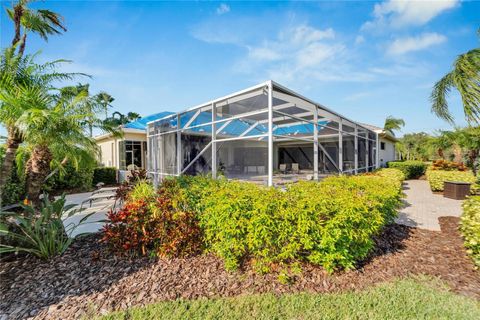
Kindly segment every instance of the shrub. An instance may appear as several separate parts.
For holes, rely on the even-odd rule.
[[[152,254],[169,257],[190,255],[199,252],[202,244],[200,229],[194,212],[184,210],[183,194],[176,180],[169,180],[164,182],[156,195],[152,185],[144,181],[138,182],[128,194],[124,207],[117,212],[110,211],[108,217],[110,221],[104,228],[103,241],[107,242],[114,250],[122,252],[129,251],[143,255]]]
[[[131,170],[127,176],[126,180],[121,183],[116,192],[116,199],[125,200],[129,192],[134,188],[136,184],[143,181],[147,181],[147,174],[146,170],[142,169],[140,170]]]
[[[425,172],[427,165],[424,163],[420,161],[392,161],[387,163],[388,168],[395,168],[400,170],[405,174],[405,178],[408,179],[416,179],[423,175]]]
[[[381,227],[393,220],[399,202],[400,194],[399,182],[374,176],[352,177],[330,177],[321,182],[300,182],[289,187],[286,192],[271,188],[266,188],[248,183],[236,182],[224,182],[219,184],[216,190],[206,195],[200,216],[200,225],[204,231],[206,247],[223,258],[228,269],[233,269],[239,266],[245,258],[250,257],[259,269],[265,272],[271,263],[286,263],[297,260],[309,261],[322,266],[331,271],[337,268],[352,268],[355,262],[366,256],[373,246],[372,237],[380,231]]]
[[[480,196],[473,196],[464,201],[463,206],[463,213],[461,217],[461,222],[460,229],[463,236],[465,240],[465,246],[469,255],[471,255],[477,267],[480,267]]]
[[[381,177],[388,178],[401,183],[405,180],[405,174],[400,169],[392,168],[383,168],[376,170],[373,174]]]
[[[430,168],[432,170],[456,171],[466,171],[468,170],[466,166],[462,163],[444,160],[440,159],[433,162]]]
[[[32,206],[23,206],[24,212],[20,213],[6,212],[1,212],[2,216],[7,217],[6,222],[0,223],[0,253],[15,252],[24,252],[29,253],[41,258],[48,259],[61,254],[69,247],[73,240],[70,236],[74,230],[93,214],[89,214],[82,218],[78,224],[72,224],[64,226],[62,218],[69,217],[78,212],[75,210],[71,210],[74,205],[65,205],[65,195],[63,195],[57,200],[51,202],[47,194],[44,194],[43,201],[38,211]]]
[[[117,183],[117,169],[114,167],[98,167],[94,169],[93,174],[93,186],[96,186],[99,182],[103,183],[107,185],[112,185]]]
[[[453,181],[468,182],[472,183],[472,192],[475,192],[475,185],[476,179],[473,174],[469,171],[454,171],[436,170],[428,169],[426,175],[432,191],[444,191],[444,181]]]
[[[77,170],[71,164],[67,164],[64,169],[60,172],[55,174],[48,179],[44,185],[43,191],[47,193],[55,193],[55,191],[61,191],[61,193],[66,190],[82,190],[84,191],[92,189],[93,167],[84,167]]]

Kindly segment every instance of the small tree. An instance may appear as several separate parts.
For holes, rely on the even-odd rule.
[[[480,157],[480,127],[468,127],[461,129],[457,129],[455,133],[455,140],[462,149],[467,159],[466,164],[471,169],[475,176],[477,176],[478,168],[478,164]]]

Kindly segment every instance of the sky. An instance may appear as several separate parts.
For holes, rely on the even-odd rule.
[[[64,18],[68,31],[61,36],[52,36],[47,43],[35,35],[29,35],[26,52],[33,53],[40,51],[39,62],[66,59],[73,61],[62,67],[62,71],[82,72],[91,75],[91,79],[79,78],[77,82],[90,83],[92,92],[106,91],[114,97],[114,109],[123,113],[133,111],[145,115],[163,111],[179,111],[271,79],[356,121],[382,126],[386,117],[390,115],[404,119],[406,123],[400,134],[423,131],[432,133],[440,129],[451,129],[450,125],[434,116],[430,111],[429,97],[434,83],[450,70],[453,62],[458,55],[479,46],[480,2],[439,1],[297,2],[239,2],[85,1],[49,1],[34,3],[32,8],[45,8],[60,13]],[[13,36],[13,25],[4,12],[12,1],[1,1],[0,42],[2,49],[9,45]],[[449,101],[458,126],[465,124],[461,102],[459,95],[452,91]],[[6,131],[0,128],[0,135]]]

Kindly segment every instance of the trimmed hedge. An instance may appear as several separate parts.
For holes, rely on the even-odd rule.
[[[453,181],[468,182],[472,183],[471,189],[473,193],[476,189],[475,185],[476,179],[474,175],[473,175],[471,171],[455,171],[435,170],[429,169],[426,173],[427,179],[430,185],[432,191],[444,191],[444,181]]]
[[[250,183],[224,181],[212,186],[214,190],[202,195],[199,217],[206,248],[225,260],[226,269],[235,269],[247,258],[251,258],[257,270],[267,272],[271,264],[280,264],[298,261],[307,261],[322,266],[330,272],[338,268],[352,268],[358,260],[365,258],[373,246],[372,237],[378,233],[384,225],[391,222],[395,216],[401,193],[398,182],[376,176],[344,176],[327,178],[321,182],[302,182],[291,185],[286,191],[258,186]]]
[[[93,168],[89,167],[81,168],[77,170],[70,164],[65,165],[65,170],[62,175],[58,173],[49,178],[43,187],[43,191],[50,193],[55,191],[59,191],[63,192],[67,190],[90,190],[92,187],[93,172]]]
[[[374,175],[380,176],[385,178],[389,178],[399,182],[403,182],[405,179],[405,174],[400,169],[392,168],[382,168],[373,172]]]
[[[245,262],[251,262],[257,271],[267,272],[275,265],[284,266],[303,261],[322,266],[330,272],[339,269],[353,268],[358,261],[365,258],[374,246],[373,237],[378,234],[385,225],[392,222],[397,213],[401,195],[401,181],[398,173],[391,170],[378,173],[388,175],[388,178],[375,175],[329,177],[320,182],[301,182],[291,185],[285,190],[264,187],[250,183],[209,178],[200,176],[195,177],[187,176],[164,180],[157,195],[153,196],[147,187],[137,187],[127,196],[126,206],[111,218],[118,219],[119,224],[110,228],[104,239],[118,250],[132,250],[140,253],[172,256],[195,253],[200,248],[223,258],[227,270],[236,269]],[[176,229],[164,228],[168,223],[177,225]],[[123,237],[124,232],[130,236]]]
[[[107,185],[117,184],[117,169],[114,167],[96,167],[93,172],[93,186],[96,186],[98,183],[102,182]]]
[[[387,167],[389,168],[393,168],[401,170],[405,175],[406,180],[407,179],[416,179],[423,175],[424,174],[427,167],[427,166],[424,162],[418,161],[391,161],[387,163]]]
[[[472,256],[473,260],[477,267],[480,267],[480,196],[473,196],[464,201],[463,206],[463,213],[461,217],[461,222],[460,229],[463,236],[465,240],[465,246],[467,249],[467,253]]]

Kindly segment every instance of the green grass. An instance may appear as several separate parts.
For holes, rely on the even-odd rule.
[[[365,291],[355,293],[327,294],[309,294],[305,293],[276,296],[272,294],[242,296],[231,298],[188,300],[180,300],[168,302],[162,302],[121,312],[113,313],[100,319],[239,319],[243,320],[252,319],[463,319],[480,319],[480,302],[450,292],[437,279],[417,278],[415,279],[406,279],[380,285]]]

